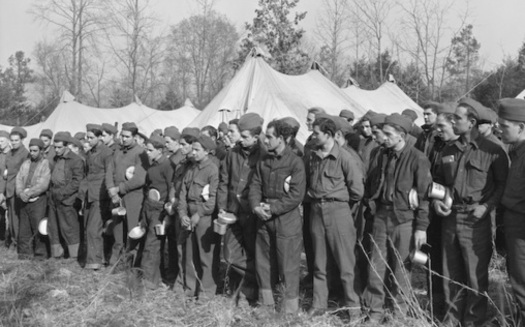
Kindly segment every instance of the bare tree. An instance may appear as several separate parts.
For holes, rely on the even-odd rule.
[[[350,47],[351,25],[351,14],[348,4],[348,0],[323,0],[321,13],[318,19],[315,32],[317,38],[320,42],[321,46],[320,58],[321,64],[327,71],[331,80],[335,83],[339,85],[343,83],[347,73],[347,64],[344,59],[346,54]]]
[[[455,1],[451,0],[446,1],[440,0],[409,0],[405,1],[399,1],[399,6],[404,14],[401,21],[402,33],[399,33],[400,37],[396,41],[400,48],[410,56],[416,63],[427,86],[429,98],[434,99],[440,98],[440,93],[445,79],[446,69],[446,62],[451,53],[450,40],[449,35],[454,35],[462,29],[468,16],[468,6],[461,19],[460,26],[456,32],[451,32],[448,24],[451,20],[452,13],[456,12],[454,7]]]
[[[395,4],[392,0],[352,0],[355,7],[355,16],[359,21],[363,28],[363,29],[368,36],[371,44],[375,49],[375,53],[379,68],[379,76],[380,82],[383,82],[384,78],[382,59],[382,55],[384,47],[385,28],[390,14]]]
[[[82,96],[82,78],[84,66],[84,53],[86,49],[86,43],[92,40],[98,30],[97,25],[97,20],[98,2],[95,0],[40,0],[34,2],[33,7],[31,11],[36,18],[42,21],[53,25],[57,28],[61,41],[70,54],[66,57],[69,64],[66,66],[69,85],[69,91],[76,96]]]
[[[176,63],[178,67],[177,69],[183,76],[191,81],[192,85],[191,89],[198,106],[204,106],[223,86],[231,72],[231,65],[236,49],[235,44],[238,38],[235,28],[224,16],[219,15],[213,11],[208,11],[203,14],[191,16],[173,27],[170,39],[171,46],[170,51],[171,62]],[[188,95],[188,85],[184,85],[184,95]]]
[[[50,43],[45,41],[41,41],[36,44],[33,54],[36,64],[37,64],[36,81],[43,99],[50,99],[58,97],[61,95],[62,91],[68,87],[67,83],[66,68],[64,54],[62,45],[55,43]]]
[[[154,36],[157,34],[158,20],[153,13],[149,11],[150,5],[150,0],[111,0],[104,3],[106,15],[102,25],[106,34],[106,38],[111,55],[115,57],[116,61],[115,65],[122,84],[122,89],[130,91],[128,101],[132,101],[138,96],[142,102],[152,104],[157,100],[154,95],[159,86],[160,80],[160,69],[164,54],[164,40],[162,36]]]

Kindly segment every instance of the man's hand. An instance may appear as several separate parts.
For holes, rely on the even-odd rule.
[[[6,199],[5,194],[1,193],[0,196],[0,203],[2,203],[6,201]]]
[[[196,214],[193,214],[190,220],[191,222],[191,227],[193,228],[197,226],[200,220],[200,217],[198,213],[194,213]]]
[[[414,237],[415,247],[418,251],[421,247],[421,246],[427,242],[427,235],[425,231],[417,230],[416,230],[414,234]]]
[[[29,201],[29,197],[26,192],[22,192],[20,195],[20,199],[25,203],[27,203]]]
[[[112,203],[116,205],[119,204],[120,204],[121,200],[121,198],[117,195],[115,195],[111,197]]]
[[[191,221],[189,217],[187,216],[185,216],[181,218],[181,224],[183,228],[184,226],[187,230],[188,227],[190,227]]]
[[[108,189],[108,193],[110,196],[112,198],[118,195],[119,189],[118,187],[112,187]]]
[[[254,212],[262,221],[266,221],[270,219],[271,218],[271,214],[261,206],[257,206],[259,207],[254,208]]]
[[[488,209],[486,205],[482,204],[477,204],[476,206],[475,204],[472,210],[472,214],[476,219],[480,219],[486,214],[487,210]]]
[[[445,217],[449,215],[451,215],[450,214],[452,210],[445,205],[443,201],[439,200],[435,200],[434,199],[433,204],[434,209],[439,216]]]

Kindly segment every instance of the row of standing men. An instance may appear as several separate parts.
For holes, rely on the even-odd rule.
[[[142,137],[134,123],[123,124],[119,144],[112,143],[117,133],[115,126],[88,124],[85,144],[79,143],[66,132],[43,131],[41,138],[29,141],[29,157],[21,142],[26,135],[22,128],[14,128],[10,133],[0,132],[1,165],[6,167],[2,187],[9,215],[9,242],[17,244],[19,256],[45,256],[40,236],[34,238],[40,218],[47,216],[51,257],[78,256],[81,232],[85,228],[86,251],[85,268],[100,269],[105,264],[125,263],[130,257],[142,269],[145,283],[152,288],[181,276],[186,294],[191,297],[212,297],[216,291],[221,236],[212,231],[217,216],[233,213],[238,221],[229,226],[223,241],[223,255],[230,268],[231,282],[237,281],[248,301],[259,302],[268,313],[273,311],[275,284],[279,281],[285,284],[283,311],[292,314],[299,310],[300,253],[304,244],[314,296],[310,314],[325,313],[328,303],[329,279],[337,279],[342,285],[341,302],[353,317],[365,312],[371,321],[380,320],[385,312],[387,293],[394,297],[393,309],[408,311],[406,296],[410,286],[405,275],[410,272],[409,255],[427,242],[427,229],[441,244],[442,271],[446,279],[441,281],[447,306],[447,321],[475,325],[485,319],[487,300],[482,293],[488,289],[488,265],[492,251],[490,214],[498,205],[505,189],[509,167],[505,147],[479,132],[492,111],[471,99],[462,99],[455,107],[434,103],[425,106],[426,125],[417,138],[411,135],[417,129],[410,111],[387,116],[370,112],[357,123],[361,137],[351,127],[352,114],[344,110],[339,117],[327,116],[320,107],[308,110],[307,123],[312,133],[304,147],[295,139],[300,123],[289,117],[269,122],[262,138],[263,120],[256,114],[247,114],[216,129],[208,125],[202,131],[188,127],[180,133],[174,126],[153,134],[150,138]],[[504,98],[499,108],[503,139],[509,143],[520,143],[507,137],[512,122],[520,126],[523,104]],[[449,188],[453,205],[428,197],[428,190],[433,181]],[[138,224],[146,231],[135,254],[136,244],[127,237],[127,231]],[[167,236],[157,236],[155,226],[166,220]],[[126,207],[126,216],[112,215],[111,208]],[[356,250],[356,241],[370,240],[364,251]],[[507,212],[519,212],[503,196]],[[81,227],[76,213],[83,209],[85,223]],[[112,243],[111,251],[103,251],[107,240]],[[416,206],[410,197],[411,191],[416,193]],[[358,264],[366,256],[370,264]],[[455,283],[469,285],[467,291]],[[511,280],[514,267],[510,256]],[[516,187],[514,180],[506,189]],[[510,189],[509,197],[517,194]]]

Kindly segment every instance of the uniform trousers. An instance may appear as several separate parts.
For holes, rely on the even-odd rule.
[[[125,219],[120,216],[115,216],[113,220],[113,232],[114,240],[111,257],[109,262],[111,266],[117,262],[124,251],[131,254],[134,248],[129,244],[127,235],[128,231],[137,226],[139,221],[140,214],[144,196],[142,189],[139,189],[126,194],[122,198],[122,203],[126,210],[126,214]]]
[[[148,286],[153,289],[157,288],[161,282],[161,242],[166,236],[157,236],[155,229],[155,225],[160,224],[165,217],[165,213],[163,209],[163,203],[146,200],[142,212],[141,225],[146,228],[146,233],[145,237],[141,263],[141,269]]]
[[[387,298],[391,298],[394,302],[394,309],[399,310],[403,312],[407,310],[407,305],[404,300],[403,295],[408,293],[410,286],[410,270],[409,257],[412,243],[413,231],[413,221],[399,223],[394,212],[392,207],[387,207],[380,205],[374,218],[371,243],[371,253],[367,287],[363,295],[365,304],[369,311],[370,316],[377,318],[381,316],[384,312],[384,308]]]
[[[255,246],[257,231],[257,217],[249,213],[239,212],[237,216],[237,222],[228,226],[228,228],[223,240],[223,255],[225,260],[231,269],[230,272],[230,280],[240,277],[243,281],[243,291],[247,299],[253,300],[257,300],[257,283],[255,275]]]
[[[86,204],[86,219],[85,223],[87,252],[86,257],[86,264],[85,268],[90,269],[97,269],[101,268],[104,260],[104,250],[103,227],[104,221],[107,220],[110,214],[109,208],[109,201],[95,201]]]
[[[311,219],[310,218],[311,204],[304,202],[303,205],[303,236],[304,250],[306,258],[308,276],[313,279],[314,271],[314,263],[315,259],[314,254],[310,224]]]
[[[444,290],[446,305],[445,323],[461,323],[465,326],[480,326],[485,322],[488,306],[488,299],[482,294],[488,291],[488,269],[492,253],[492,235],[490,214],[486,213],[481,219],[474,218],[470,212],[462,213],[453,210],[451,214],[442,220],[443,273],[445,277]],[[456,283],[464,285],[475,291],[469,290]]]
[[[12,245],[17,246],[18,235],[19,227],[19,214],[20,208],[22,201],[18,197],[14,196],[6,200],[8,212],[7,215],[7,228],[6,245],[8,246]]]
[[[198,224],[191,233],[186,235],[184,250],[184,282],[186,295],[190,297],[211,298],[215,295],[217,286],[216,280],[218,271],[217,260],[214,260],[215,248],[220,239],[218,234],[213,231],[211,215],[201,217]],[[190,211],[192,211],[190,203]]]
[[[47,206],[47,201],[45,193],[39,197],[35,202],[31,202],[25,203],[21,201],[20,214],[19,218],[20,218],[18,242],[18,255],[20,259],[27,259],[36,258],[43,259],[47,258],[46,240],[45,237],[38,232],[38,227],[41,219],[45,217]]]
[[[300,260],[302,245],[302,221],[298,209],[294,209],[298,212],[289,213],[285,216],[274,216],[269,220],[264,222],[259,219],[257,221],[257,232],[255,250],[256,270],[256,274],[259,287],[259,297],[263,305],[274,305],[273,289],[280,277],[285,287],[284,293],[283,306],[285,313],[296,313],[299,309]]]
[[[356,260],[355,256],[356,232],[350,206],[348,202],[313,202],[311,205],[310,221],[311,225],[311,234],[315,260],[314,267],[314,290],[312,307],[317,308],[326,308],[328,303],[328,296],[329,290],[328,277],[335,277],[341,280],[345,305],[351,308],[360,309],[359,299],[356,293],[355,276],[355,268]],[[339,276],[330,276],[327,274],[329,261],[326,259],[333,256],[334,261],[338,268]]]
[[[509,276],[515,299],[518,305],[520,319],[523,325],[525,321],[525,213],[521,212],[517,212],[507,209],[504,215],[504,230],[506,243],[508,268],[509,272]]]
[[[51,248],[51,255],[58,258],[64,256],[64,251],[61,244],[61,240],[66,244],[68,252],[70,258],[77,258],[80,242],[80,227],[78,213],[73,205],[65,205],[60,201],[56,199],[51,191],[48,203],[48,231]]]

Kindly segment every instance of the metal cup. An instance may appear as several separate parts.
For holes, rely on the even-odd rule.
[[[429,199],[430,198],[436,199],[440,200],[443,200],[445,197],[446,193],[446,189],[443,185],[433,182],[430,186],[428,192]]]
[[[226,232],[227,226],[226,224],[222,224],[216,220],[214,222],[214,232],[220,235],[224,235]]]
[[[154,226],[155,232],[157,236],[164,236],[165,234],[165,224],[163,223],[161,224],[157,224]]]
[[[121,207],[117,207],[111,210],[112,214],[112,215],[117,216],[125,216],[127,211],[125,207],[119,206]]]
[[[425,265],[428,261],[428,255],[425,253],[419,250],[415,250],[411,253],[410,258],[411,262],[415,264]]]

